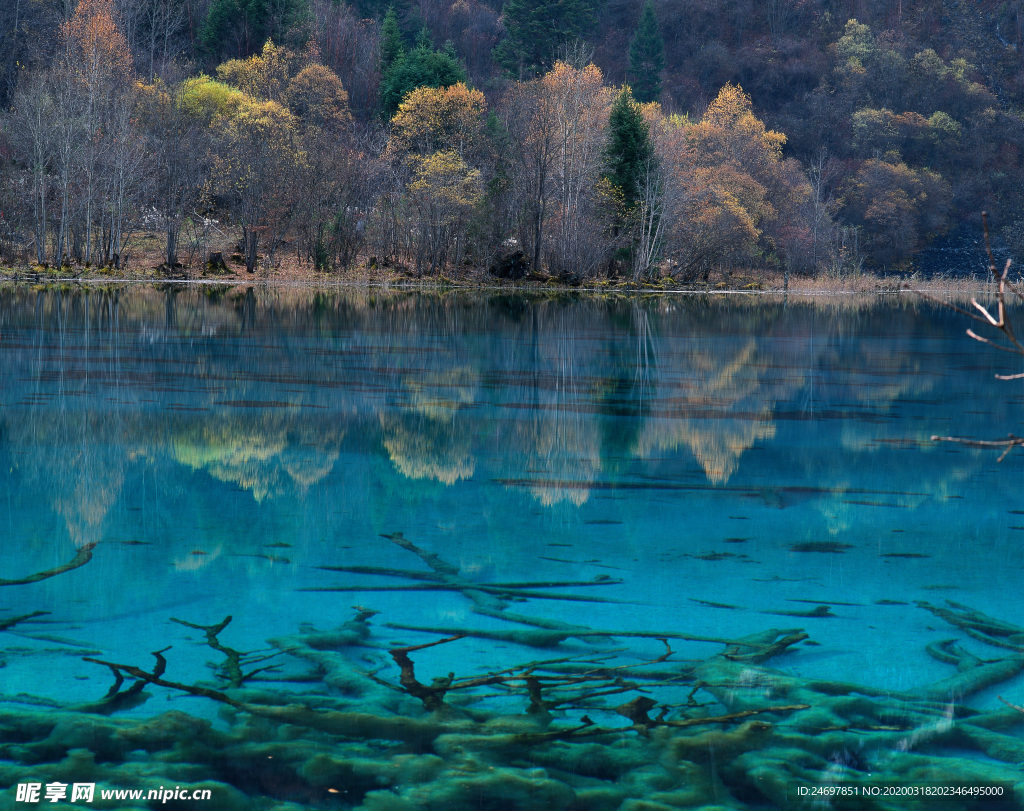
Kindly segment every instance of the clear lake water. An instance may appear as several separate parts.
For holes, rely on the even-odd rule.
[[[964,316],[909,295],[865,300],[706,296],[630,298],[141,285],[104,288],[0,287],[0,809],[34,807],[15,798],[17,784],[86,781],[101,787],[208,786],[213,800],[39,802],[48,807],[568,809],[745,808],[988,808],[981,799],[868,798],[869,785],[1012,784],[1024,755],[1023,727],[999,698],[1024,705],[1024,529],[1023,454],[931,441],[933,435],[1000,439],[1019,427],[1023,384],[994,377],[1020,371],[1020,359],[968,340]],[[201,694],[149,682],[143,696],[112,704],[138,677],[100,662],[153,670],[160,650],[168,683],[201,687],[280,714],[262,717]],[[406,654],[427,693],[434,678],[494,676],[487,685],[432,693],[444,706],[431,710],[389,651],[422,646]],[[443,720],[451,729],[413,740],[383,723],[350,731],[354,717]],[[762,660],[731,644],[771,629],[796,639]],[[860,796],[799,797],[797,785],[858,786]],[[550,704],[530,703],[528,676],[547,673]],[[1002,671],[970,683],[948,680],[986,667]],[[621,706],[641,696],[655,703],[631,717]],[[759,713],[703,724],[679,723],[747,711]],[[240,651],[241,684],[223,665]],[[204,629],[231,617],[212,642]],[[307,726],[296,705],[320,717]]]

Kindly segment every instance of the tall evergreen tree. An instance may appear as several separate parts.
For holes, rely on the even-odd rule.
[[[628,73],[636,100],[642,103],[658,101],[662,91],[661,74],[665,67],[664,46],[652,0],[646,0],[635,35],[630,44]]]
[[[391,4],[382,22],[380,32],[380,67],[382,76],[386,76],[391,67],[404,53],[404,48],[394,5]]]
[[[216,61],[232,58],[245,58],[259,51],[268,38],[291,47],[300,47],[305,41],[304,25],[309,17],[309,0],[214,0],[211,4],[199,38],[206,53]]]
[[[424,86],[443,88],[467,81],[467,75],[450,42],[441,50],[433,49],[428,29],[422,28],[416,47],[407,53],[400,53],[382,75],[380,99],[381,115],[388,120],[394,115],[403,99],[411,90]]]
[[[612,233],[623,240],[616,258],[629,261],[635,279],[649,272],[660,248],[661,236],[661,202],[662,190],[649,125],[645,119],[640,104],[633,98],[628,85],[617,96],[611,107],[602,178],[611,187],[615,206]]]
[[[654,152],[649,127],[637,102],[633,97],[629,87],[625,87],[617,96],[610,110],[608,140],[605,151],[605,165],[603,175],[621,196],[622,211],[628,215],[641,197],[643,185],[654,161]]]
[[[506,0],[501,14],[508,35],[494,50],[494,59],[507,70],[523,80],[544,73],[554,63],[559,48],[589,36],[596,27],[596,0]]]

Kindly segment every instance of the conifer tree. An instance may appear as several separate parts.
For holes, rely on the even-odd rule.
[[[382,76],[386,76],[391,67],[404,53],[404,47],[402,43],[402,38],[394,5],[391,4],[382,22],[380,32],[380,67]]]
[[[508,71],[521,79],[528,79],[546,71],[553,65],[559,48],[586,37],[595,29],[597,20],[594,0],[507,0],[503,6],[502,17],[508,36],[493,50],[495,60]]]
[[[309,0],[213,0],[199,36],[200,41],[207,54],[218,61],[224,58],[245,58],[258,51],[268,38],[299,47],[304,43],[304,36],[301,31],[304,21],[309,17]]]
[[[433,49],[428,29],[422,28],[415,47],[407,53],[400,53],[382,76],[380,102],[382,116],[388,120],[394,115],[406,94],[420,86],[443,88],[467,81],[467,75],[450,42],[441,50]]]
[[[661,73],[665,67],[664,46],[652,0],[646,0],[636,33],[630,44],[629,55],[629,75],[636,100],[642,103],[647,103],[659,100],[662,88],[661,81]]]
[[[639,105],[633,97],[629,87],[625,87],[617,96],[611,108],[609,118],[608,141],[605,152],[605,165],[604,176],[621,196],[622,210],[627,213],[634,208],[640,196],[642,186],[654,160],[654,153],[649,126],[645,120]]]

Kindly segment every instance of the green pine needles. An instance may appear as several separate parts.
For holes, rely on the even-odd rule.
[[[586,38],[597,26],[597,0],[507,0],[503,6],[502,16],[508,37],[496,46],[493,53],[495,61],[513,75],[521,79],[528,79],[543,73],[552,66],[560,48]]]
[[[629,87],[625,87],[617,96],[610,110],[608,143],[605,152],[605,167],[604,176],[621,196],[622,207],[625,212],[632,211],[641,196],[641,188],[654,161],[654,152],[649,128],[638,103],[634,98]]]
[[[662,92],[661,73],[665,69],[664,43],[659,30],[658,20],[651,0],[647,0],[644,6],[636,33],[630,44],[628,73],[636,100],[642,103],[646,103],[659,100]]]
[[[300,47],[304,44],[307,33],[305,24],[310,16],[310,0],[213,0],[199,35],[199,39],[207,55],[217,61],[232,58],[244,58],[258,52],[268,38],[291,47]]]
[[[405,96],[411,91],[419,87],[445,88],[468,80],[466,71],[450,42],[442,49],[438,50],[433,47],[427,28],[422,28],[415,48],[406,53],[402,48],[396,19],[393,32],[386,16],[382,32],[381,62],[382,76],[380,99],[381,116],[388,121],[394,115]],[[394,19],[392,11],[387,14]]]

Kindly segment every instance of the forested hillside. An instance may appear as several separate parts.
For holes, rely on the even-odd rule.
[[[0,5],[0,257],[7,264],[121,266],[152,260],[156,238],[165,270],[205,267],[219,235],[231,234],[234,261],[255,273],[289,259],[329,273],[359,267],[404,267],[417,274],[438,274],[455,267],[487,266],[500,275],[545,272],[572,281],[608,275],[639,278],[668,274],[685,283],[730,270],[806,273],[908,270],[923,247],[986,210],[1011,251],[1024,252],[1024,0],[453,0],[146,0],[11,0]]]

